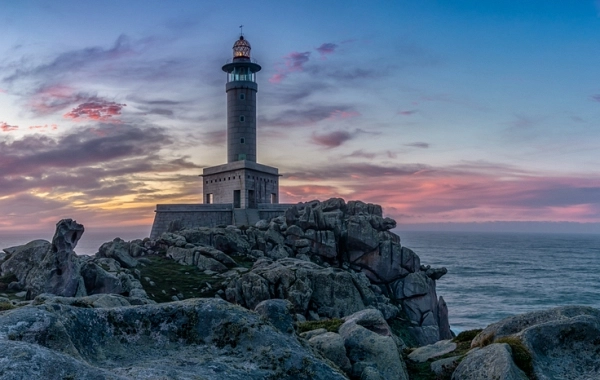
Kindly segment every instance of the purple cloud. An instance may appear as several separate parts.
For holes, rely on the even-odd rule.
[[[4,196],[34,190],[42,190],[46,193],[61,192],[82,192],[90,195],[90,203],[94,191],[109,192],[114,195],[133,194],[143,191],[144,185],[132,180],[132,175],[175,172],[182,169],[199,168],[184,157],[167,158],[160,155],[161,149],[174,143],[173,139],[163,129],[155,127],[140,128],[132,125],[101,125],[96,128],[86,127],[74,129],[58,137],[38,134],[24,136],[20,140],[0,141],[0,181],[3,185],[0,189],[0,193]]]
[[[272,83],[279,83],[291,73],[305,70],[304,69],[304,64],[308,62],[310,58],[310,52],[292,52],[284,57],[285,64],[284,62],[285,67],[277,67],[277,73],[272,76],[269,80]]]
[[[407,110],[405,111],[399,111],[398,114],[400,115],[407,116],[412,115],[418,112],[416,111],[418,110]]]
[[[64,117],[78,121],[87,121],[91,120],[105,122],[111,121],[112,122],[118,122],[112,117],[121,115],[121,109],[127,105],[125,104],[121,104],[98,98],[94,98],[84,103],[80,104],[69,112],[63,115]]]
[[[337,45],[333,43],[323,43],[323,44],[314,50],[318,51],[320,54],[322,59],[326,59],[326,55],[332,54],[338,46],[339,45]]]
[[[600,102],[600,94],[595,94],[591,96],[591,99],[597,102]]]
[[[404,144],[406,146],[420,148],[424,149],[429,148],[430,144],[429,143],[421,142],[416,142],[412,143]]]
[[[355,137],[355,134],[350,133],[346,131],[342,131],[338,130],[333,132],[320,134],[314,133],[312,134],[311,141],[312,143],[323,146],[327,148],[332,148],[337,147],[341,145],[345,142]]]

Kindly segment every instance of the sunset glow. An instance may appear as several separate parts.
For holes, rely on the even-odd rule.
[[[150,228],[156,203],[200,203],[202,199],[201,168],[225,162],[225,77],[220,68],[229,57],[241,23],[262,70],[258,75],[258,161],[278,168],[282,175],[280,201],[288,203],[338,197],[382,204],[387,215],[396,218],[399,224],[489,222],[499,221],[596,223],[600,232],[600,60],[598,52],[599,11],[597,2],[512,1],[490,3],[478,1],[362,3],[335,6],[326,2],[260,2],[251,8],[235,0],[231,6],[245,8],[243,19],[232,19],[231,9],[204,1],[178,1],[174,7],[162,2],[47,2],[4,2],[0,7],[0,227],[4,230],[48,230],[63,217],[73,218],[90,228]]]

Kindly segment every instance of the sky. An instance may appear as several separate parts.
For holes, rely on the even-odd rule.
[[[252,44],[252,56],[263,68],[258,74],[258,162],[280,168],[280,202],[289,203],[334,197],[382,204],[385,213],[406,228],[456,228],[482,225],[576,231],[600,232],[600,1],[505,0],[489,1],[255,1],[111,1],[57,1],[0,1],[0,231],[51,231],[58,219],[69,217],[95,230],[137,230],[148,235],[157,203],[202,203],[201,168],[226,163],[226,118],[225,75],[220,68],[230,57],[242,24],[244,36]]]

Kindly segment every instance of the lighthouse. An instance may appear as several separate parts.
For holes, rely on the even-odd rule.
[[[226,90],[227,98],[227,163],[244,160],[257,162],[256,151],[256,104],[258,88],[256,81],[256,73],[261,70],[261,66],[251,60],[251,45],[242,34],[233,46],[233,60],[221,67],[227,74]]]
[[[221,68],[226,74],[226,81],[225,85],[227,117],[226,125],[227,135],[227,163],[203,169],[203,196],[204,204],[214,204],[231,205],[235,209],[256,209],[260,206],[278,204],[279,196],[279,178],[278,169],[270,166],[259,164],[257,160],[257,95],[258,91],[257,74],[262,67],[251,58],[251,43],[241,34],[233,45],[233,57]]]
[[[223,225],[250,226],[262,219],[266,220],[283,215],[292,204],[279,204],[279,174],[277,168],[257,163],[257,95],[258,91],[257,74],[262,67],[251,58],[251,45],[241,33],[233,45],[233,57],[221,68],[226,74],[225,92],[226,96],[226,123],[227,139],[226,150],[227,162],[220,165],[204,168],[202,176],[202,203],[190,204],[160,204],[156,206],[155,217],[150,237],[155,240],[164,232],[177,228],[213,227]]]

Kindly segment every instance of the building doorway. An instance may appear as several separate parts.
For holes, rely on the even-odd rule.
[[[234,190],[233,197],[233,207],[236,208],[241,208],[241,191],[239,190]]]
[[[255,191],[253,190],[248,190],[248,208],[257,208],[256,203]]]

